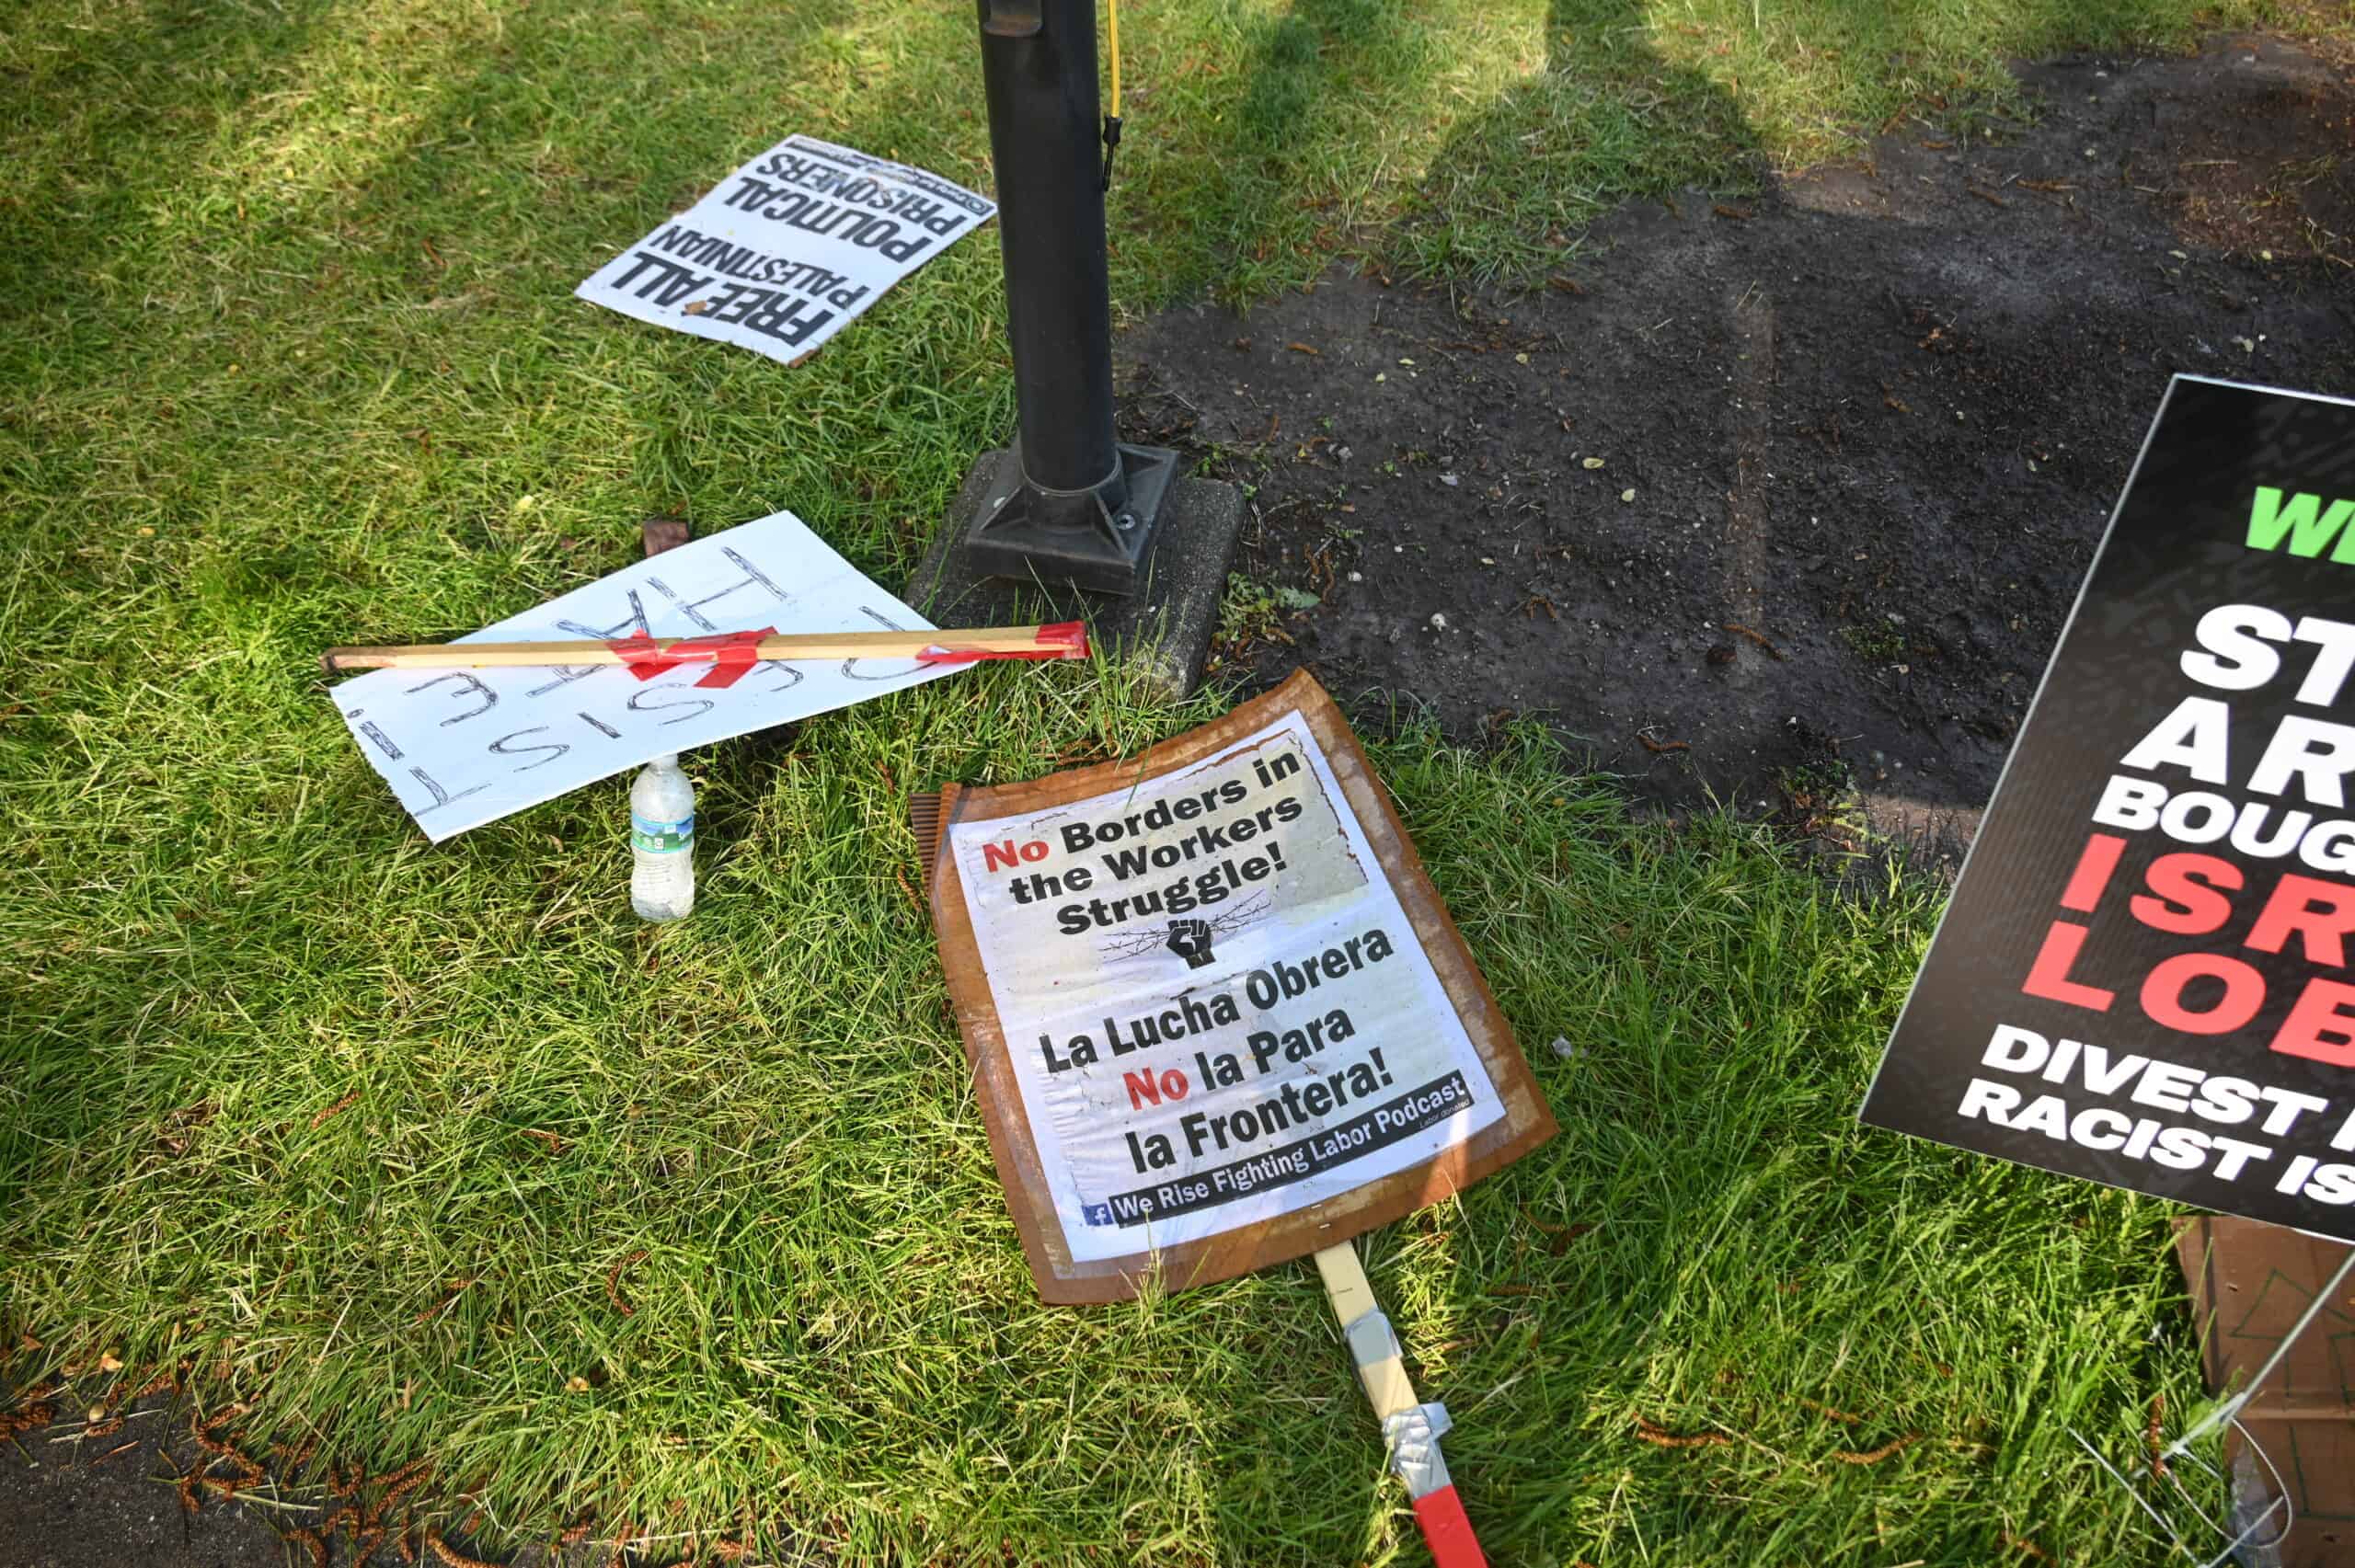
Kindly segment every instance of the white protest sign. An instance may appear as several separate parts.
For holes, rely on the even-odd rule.
[[[645,681],[624,666],[371,671],[334,688],[333,697],[362,750],[434,842],[663,755],[809,716],[938,677],[958,667],[900,658],[817,662],[762,661],[724,689],[697,686],[714,667],[692,664]],[[691,636],[771,627],[794,632],[929,630],[932,624],[852,567],[790,512],[781,512],[675,548],[458,640],[464,642]]]
[[[900,280],[995,212],[994,203],[935,175],[797,133],[750,161],[689,209],[608,262],[575,291],[578,297],[650,324],[738,345],[790,363],[813,351]]]
[[[1293,711],[1190,766],[1103,794],[1014,816],[957,819],[946,837],[1030,1134],[1070,1259],[1081,1264],[1183,1245],[1300,1210],[1439,1155],[1506,1115],[1494,1083],[1308,722]]]

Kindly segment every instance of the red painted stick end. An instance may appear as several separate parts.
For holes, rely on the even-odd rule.
[[[935,645],[913,656],[921,665],[963,665],[984,659],[1004,659],[1040,661],[1086,658],[1090,649],[1085,622],[1074,621],[1041,625],[1038,630],[1031,648],[999,652],[952,649]]]
[[[1487,1561],[1453,1484],[1413,1499],[1415,1512],[1437,1568],[1486,1568]]]

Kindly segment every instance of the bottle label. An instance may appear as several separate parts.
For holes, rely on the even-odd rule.
[[[650,819],[633,812],[631,816],[631,840],[634,849],[641,853],[672,853],[691,849],[694,833],[694,815],[669,821]]]

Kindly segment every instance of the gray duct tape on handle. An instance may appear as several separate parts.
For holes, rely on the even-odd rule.
[[[1384,1392],[1413,1398],[1404,1375],[1402,1347],[1385,1314],[1377,1308],[1354,1320],[1344,1330],[1353,1359],[1381,1418],[1392,1466],[1415,1498],[1447,1487],[1451,1482],[1438,1440],[1453,1425],[1442,1403],[1437,1402],[1386,1403]]]

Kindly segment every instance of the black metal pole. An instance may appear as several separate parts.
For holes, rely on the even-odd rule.
[[[1174,452],[1119,445],[1115,431],[1094,0],[979,0],[980,37],[995,177],[1018,421],[1016,452],[1003,464],[962,545],[968,565],[979,575],[1018,578],[1120,593],[1138,591],[1150,535],[1177,465]]]
[[[1114,433],[1104,197],[1099,176],[1099,118],[1094,0],[980,0],[983,72],[994,166],[1018,415],[1019,446],[1025,476],[1043,492],[1076,492],[1120,483]]]

